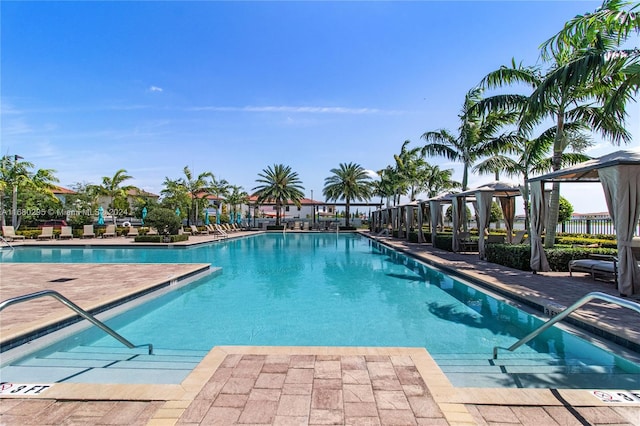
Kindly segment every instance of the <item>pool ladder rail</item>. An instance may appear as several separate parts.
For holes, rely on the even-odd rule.
[[[14,247],[2,236],[0,236],[0,241],[4,242],[11,250],[14,250]]]
[[[153,345],[149,343],[140,345],[135,345],[105,324],[61,294],[53,290],[44,290],[42,291],[28,294],[5,300],[0,303],[0,311],[9,306],[35,299],[49,296],[52,297],[71,309],[88,321],[116,339],[130,349],[144,347],[148,347],[148,354],[153,356]]]
[[[496,346],[493,349],[493,359],[498,359],[498,349],[513,351],[534,338],[555,324],[563,319],[582,306],[594,299],[598,299],[610,302],[618,305],[622,307],[628,308],[640,313],[640,304],[632,301],[600,292],[591,292],[581,298],[573,304],[551,318],[529,334],[508,348]]]

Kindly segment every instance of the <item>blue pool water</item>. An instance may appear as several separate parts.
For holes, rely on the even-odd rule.
[[[157,349],[207,351],[217,345],[397,346],[424,347],[436,358],[449,359],[462,356],[490,358],[494,346],[508,347],[540,324],[540,320],[490,296],[443,273],[355,234],[266,234],[257,236],[188,248],[64,248],[18,249],[3,255],[2,261],[21,262],[118,263],[207,263],[222,267],[222,274],[206,277],[107,322],[129,340],[139,343],[152,342]],[[518,350],[519,356],[550,354],[569,365],[584,365],[592,362],[617,368],[630,373],[640,373],[640,367],[554,327]],[[119,346],[112,338],[97,330],[90,330],[70,340],[74,345]]]

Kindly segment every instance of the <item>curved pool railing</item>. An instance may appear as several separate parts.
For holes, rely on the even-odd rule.
[[[58,292],[51,290],[44,290],[42,291],[28,294],[8,299],[0,302],[0,311],[9,306],[23,302],[47,296],[52,297],[71,309],[79,315],[87,320],[126,346],[130,349],[144,347],[148,347],[148,354],[153,355],[153,345],[149,343],[140,345],[135,345],[112,329],[89,313]]]
[[[553,317],[529,334],[508,348],[496,346],[493,349],[493,359],[497,359],[499,349],[513,351],[525,344],[552,326],[566,317],[579,308],[592,300],[597,299],[607,301],[618,305],[622,307],[628,308],[640,313],[640,304],[632,301],[600,292],[591,292],[581,298],[558,314]]]

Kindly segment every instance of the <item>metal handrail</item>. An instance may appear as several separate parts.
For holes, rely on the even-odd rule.
[[[594,299],[598,299],[606,301],[634,310],[640,314],[640,304],[635,302],[600,292],[591,292],[586,295],[543,324],[535,330],[508,348],[496,346],[493,349],[493,359],[497,359],[498,353],[498,349],[513,351],[534,338],[549,328],[569,315],[575,310]]]
[[[9,306],[19,303],[47,296],[49,296],[59,301],[93,324],[107,333],[126,346],[131,349],[148,346],[148,354],[153,355],[153,345],[149,343],[140,345],[135,345],[112,329],[89,313],[58,292],[51,290],[45,290],[43,291],[37,292],[5,300],[0,303],[0,311]]]
[[[0,236],[0,240],[4,242],[7,246],[11,248],[11,250],[14,250],[14,247],[2,236]]]

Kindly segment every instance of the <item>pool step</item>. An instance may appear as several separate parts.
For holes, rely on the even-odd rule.
[[[485,354],[458,355],[442,354],[433,357],[454,387],[516,387],[539,388],[616,388],[625,389],[637,382],[638,374],[632,374],[625,372],[614,364],[595,363],[590,359],[574,360],[569,364],[554,356],[547,354],[501,354],[497,360],[490,358]]]
[[[148,355],[146,349],[135,349],[104,347],[79,346],[70,350],[53,352],[40,357],[19,361],[0,369],[0,380],[18,383],[75,383],[82,382],[86,383],[165,384],[180,384],[207,353],[207,351],[192,351],[156,349],[153,355]]]

